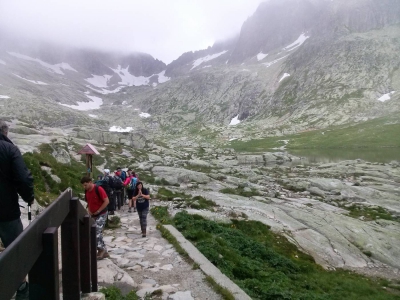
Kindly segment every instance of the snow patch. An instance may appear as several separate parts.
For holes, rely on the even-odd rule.
[[[67,107],[78,110],[83,111],[98,109],[99,109],[103,102],[101,98],[94,96],[90,96],[86,94],[86,96],[92,101],[86,102],[77,102],[77,105],[59,104]]]
[[[90,78],[85,79],[85,81],[89,82],[92,85],[101,88],[107,88],[108,86],[108,82],[112,75],[102,75],[104,76],[94,75],[92,73],[92,77]]]
[[[4,95],[0,95],[0,99],[8,99],[11,97]]]
[[[291,51],[302,45],[310,36],[306,36],[303,32],[296,41],[289,45],[283,48],[283,50],[287,50]]]
[[[149,77],[139,76],[137,77],[129,73],[128,68],[129,70],[129,66],[128,66],[124,69],[119,64],[117,69],[112,69],[113,71],[119,75],[121,79],[118,83],[122,85],[133,86],[137,86],[148,85],[149,83]]]
[[[0,64],[6,65],[6,62],[0,59]]]
[[[385,94],[379,98],[378,97],[378,101],[384,102],[389,100],[391,99],[391,95],[395,93],[395,91],[392,91],[392,92]]]
[[[163,71],[156,75],[158,75],[158,83],[163,83],[168,81],[172,78],[165,76],[165,70]]]
[[[128,102],[124,100],[122,103],[122,105],[126,105]]]
[[[142,112],[138,115],[143,118],[147,118],[151,116],[151,115],[147,113]]]
[[[97,115],[92,114],[88,114],[89,117],[96,118],[96,119],[99,118]]]
[[[119,92],[123,87],[124,89],[124,86],[117,87],[117,88],[113,90],[109,90],[102,88],[101,90],[94,88],[89,85],[86,85],[86,87],[98,93],[100,93],[104,95],[111,94],[111,93],[115,93]]]
[[[267,68],[281,60],[287,57],[289,55],[285,55],[287,56],[284,56],[273,61],[267,63],[263,63],[263,66],[264,64]]]
[[[39,85],[47,85],[49,84],[39,81],[31,80],[27,79],[15,74],[12,74],[19,78],[32,83]]]
[[[114,126],[110,127],[109,131],[112,132],[131,132],[133,129],[133,127],[129,127],[123,128],[119,126]]]
[[[229,125],[236,125],[240,123],[240,121],[238,117],[239,115],[236,116],[236,117],[232,119]]]
[[[286,73],[285,72],[279,81],[280,82],[287,77],[291,76],[289,75],[291,74]]]
[[[204,62],[206,62],[214,59],[222,55],[228,51],[226,50],[212,55],[208,55],[202,58],[200,58],[194,61],[191,70],[195,68]]]
[[[22,59],[29,61],[37,62],[38,63],[44,67],[52,71],[57,74],[64,75],[64,72],[61,70],[68,70],[76,72],[78,72],[68,64],[63,62],[58,64],[53,65],[45,62],[39,59],[33,58],[32,58],[28,56],[13,52],[8,52],[9,55]]]
[[[268,56],[268,54],[265,54],[261,52],[257,54],[257,60],[259,61],[264,59],[264,58]]]

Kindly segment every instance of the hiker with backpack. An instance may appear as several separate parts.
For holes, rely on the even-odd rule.
[[[28,204],[28,208],[34,201],[34,189],[33,178],[24,161],[20,151],[12,142],[8,137],[9,125],[4,121],[0,120],[0,208],[0,237],[6,249],[23,231],[23,225],[20,217],[21,215],[19,203],[19,194],[23,200]],[[25,299],[29,299],[29,285],[26,279],[21,279],[21,283],[16,292],[16,300]],[[2,270],[2,272],[14,272],[14,270]],[[24,250],[29,251],[29,249]]]
[[[120,178],[121,178],[122,182],[124,183],[127,177],[127,175],[126,171],[121,169],[121,167],[118,167],[117,170],[118,173]],[[125,202],[126,196],[126,193],[125,188],[122,188],[121,196],[123,203],[122,201],[122,206]]]
[[[128,212],[132,212],[131,208],[134,207],[134,213],[136,210],[136,206],[133,200],[132,199],[134,195],[134,191],[135,191],[138,180],[137,176],[136,178],[134,171],[127,179],[125,182],[125,183],[127,190],[129,203],[129,207]]]
[[[138,181],[132,199],[135,203],[139,217],[142,234],[142,237],[146,237],[147,220],[147,216],[149,211],[149,205],[150,195],[148,189],[145,189],[142,182]]]
[[[124,187],[122,179],[120,176],[120,172],[116,171],[114,176],[113,179],[113,183],[115,199],[117,206],[118,210],[124,205],[123,200],[123,193]]]
[[[88,212],[93,219],[95,220],[96,224],[97,250],[97,259],[100,260],[109,256],[104,242],[102,233],[107,220],[108,212],[107,207],[109,203],[109,199],[103,187],[95,185],[90,177],[84,176],[80,181],[83,186],[85,190],[85,200],[88,204]]]
[[[102,179],[98,181],[96,181],[96,185],[102,187],[106,193],[108,197],[109,201],[108,208],[109,215],[114,215],[115,207],[115,201],[113,187],[113,179],[110,175],[110,170],[108,169],[104,169],[104,175]]]

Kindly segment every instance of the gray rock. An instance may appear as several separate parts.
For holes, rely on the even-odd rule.
[[[169,295],[167,299],[170,300],[194,300],[194,298],[192,296],[190,291],[181,292],[181,291],[179,292],[174,293],[176,294]]]
[[[170,167],[155,166],[152,171],[157,177],[163,178],[167,181],[172,184],[176,184],[192,182],[202,183],[206,183],[210,182],[210,178],[203,173],[193,171],[189,170]]]

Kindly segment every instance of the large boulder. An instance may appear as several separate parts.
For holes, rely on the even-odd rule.
[[[65,149],[58,145],[54,145],[53,147],[52,145],[53,150],[52,155],[59,163],[71,165],[71,158],[69,154]]]
[[[114,285],[120,289],[123,294],[126,294],[133,290],[136,286],[134,280],[130,277],[128,273],[114,264],[110,259],[104,259],[97,262],[98,272],[98,281],[99,285],[104,286],[109,286]]]
[[[191,182],[195,182],[204,184],[210,182],[210,179],[206,174],[181,168],[168,167],[160,166],[155,166],[152,170],[153,174],[158,177],[163,178],[171,184],[177,184]]]

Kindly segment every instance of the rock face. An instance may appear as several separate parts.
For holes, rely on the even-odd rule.
[[[161,129],[173,134],[197,131],[215,126],[226,127],[235,116],[251,129],[233,133],[234,137],[246,138],[248,134],[261,136],[282,134],[282,128],[290,127],[289,131],[296,132],[314,127],[324,128],[330,125],[351,123],[389,115],[400,110],[399,93],[392,93],[400,89],[399,27],[400,5],[396,0],[371,1],[367,0],[338,1],[296,0],[272,0],[261,4],[255,13],[243,25],[239,35],[227,41],[217,42],[213,46],[203,50],[185,53],[168,66],[146,54],[138,53],[126,56],[93,51],[62,49],[49,45],[35,45],[31,51],[5,38],[0,46],[1,58],[5,63],[0,73],[1,93],[10,97],[14,100],[2,108],[0,117],[16,117],[43,125],[57,126],[78,125],[92,125],[96,130],[103,131],[114,125],[135,128],[135,132],[147,136]],[[76,71],[65,70],[60,74],[52,72],[37,64],[8,52],[37,57],[48,64],[67,63]],[[103,103],[91,111],[79,111],[59,104],[73,105],[92,102],[94,98]],[[118,142],[141,148],[145,142],[141,139],[120,137]],[[146,77],[144,85],[121,84],[126,76]],[[16,72],[27,74],[48,85],[33,84],[15,76]],[[114,142],[115,138],[103,134],[95,139],[107,142]],[[392,99],[383,103],[376,100],[389,93]],[[91,79],[100,78],[103,82],[89,85]],[[61,75],[65,85],[59,85]]]
[[[171,184],[176,184],[193,182],[202,183],[204,184],[209,182],[210,178],[206,175],[202,173],[194,171],[184,169],[169,167],[155,166],[151,171],[157,176],[164,179]]]

